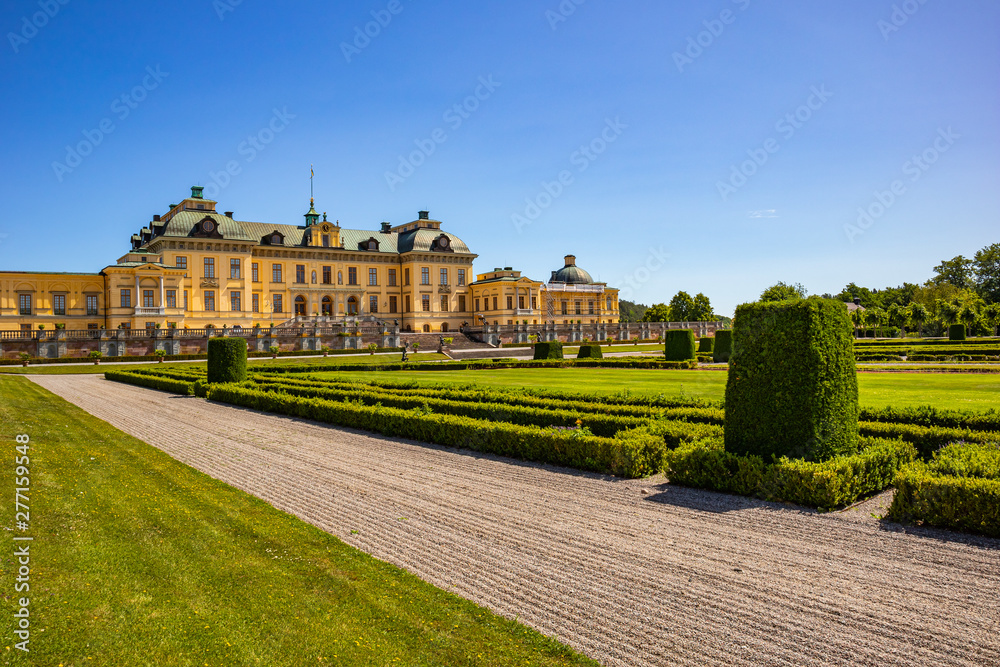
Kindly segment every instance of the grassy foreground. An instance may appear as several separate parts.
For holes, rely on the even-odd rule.
[[[0,502],[6,527],[13,524],[15,434],[30,435],[31,530],[31,574],[30,598],[31,628],[30,655],[13,649],[13,582],[9,576],[2,605],[6,629],[3,665],[291,665],[596,665],[551,639],[428,584],[402,570],[368,556],[320,530],[178,462],[158,450],[119,431],[23,378],[0,377],[0,434],[4,460],[9,462]],[[16,569],[11,548],[1,556],[6,573]]]
[[[317,373],[317,377],[352,379],[377,379],[397,382],[410,381],[421,384],[445,383],[488,387],[517,388],[600,394],[612,394],[624,390],[643,395],[684,395],[716,400],[724,399],[727,370],[647,370],[643,369],[557,368],[553,369],[505,369],[469,371],[440,371],[349,373]],[[977,410],[1000,409],[1000,374],[918,373],[865,373],[858,374],[861,405],[873,407],[933,405],[940,408]]]

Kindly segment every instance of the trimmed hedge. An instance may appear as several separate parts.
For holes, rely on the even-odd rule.
[[[953,324],[949,326],[949,341],[965,341],[967,337],[966,326],[963,324]]]
[[[243,382],[247,377],[247,342],[241,338],[210,338],[208,344],[207,381],[211,383]]]
[[[191,395],[193,391],[193,382],[127,371],[108,371],[104,373],[105,379],[183,395]]]
[[[772,455],[816,461],[856,453],[858,444],[858,388],[851,326],[846,305],[835,300],[811,298],[789,301],[744,304],[737,308],[733,332],[734,347],[726,387],[725,449],[733,453],[759,455],[770,460]]]
[[[713,353],[715,340],[713,337],[701,337],[698,341],[698,347],[697,352],[702,353]]]
[[[563,359],[563,345],[561,341],[551,341],[549,342],[540,342],[535,344],[533,350],[533,360]]]
[[[864,422],[859,425],[861,433],[867,436],[895,438],[901,438],[914,444],[923,458],[930,459],[940,448],[957,441],[984,443],[1000,441],[1000,433],[994,432],[973,431],[968,429],[873,422]]]
[[[227,384],[208,387],[208,399],[260,410],[289,415],[383,434],[523,459],[630,477],[641,477],[658,471],[663,454],[662,441],[648,435],[626,432],[613,439],[587,435],[581,432],[479,420],[468,417],[438,414],[380,406],[367,406],[263,391],[240,385]]]
[[[955,443],[939,451],[929,463],[917,462],[902,469],[895,478],[896,493],[889,510],[889,517],[898,521],[917,521],[936,526],[1000,537],[1000,446],[993,444]]]
[[[942,409],[931,406],[901,408],[888,407],[879,409],[873,408],[860,408],[859,419],[868,422],[878,422],[969,429],[975,431],[1000,431],[1000,412],[992,409],[984,412]]]
[[[577,357],[579,359],[603,359],[603,354],[602,347],[598,344],[581,344]]]
[[[680,330],[669,330],[664,333],[664,343],[665,359],[668,361],[682,361],[696,359],[695,337],[693,331],[688,329],[682,329]]]
[[[862,448],[858,453],[835,457],[820,463],[782,457],[769,464],[756,454],[745,456],[725,451],[722,438],[716,437],[683,444],[664,455],[665,472],[671,483],[760,498],[771,501],[789,502],[812,507],[825,511],[849,505],[864,497],[888,488],[901,468],[915,460],[917,453],[912,444],[903,441],[868,438],[861,440]]]
[[[690,369],[696,366],[695,361],[672,362],[655,359],[639,358],[613,358],[609,359],[555,359],[533,360],[478,360],[432,363],[395,363],[373,364],[368,363],[342,364],[334,363],[253,367],[254,373],[271,374],[298,374],[302,373],[355,371],[360,372],[385,371],[420,371],[491,370],[499,368],[553,368],[588,367],[650,369]]]
[[[717,363],[728,363],[731,357],[733,340],[732,335],[732,330],[717,330],[714,337],[713,361]]]

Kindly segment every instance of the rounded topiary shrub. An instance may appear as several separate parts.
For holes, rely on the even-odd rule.
[[[549,342],[543,342],[535,344],[533,357],[535,360],[546,359],[563,359],[563,346],[561,341],[551,341]]]
[[[209,383],[243,382],[247,377],[247,345],[244,338],[210,338],[208,344],[207,379]]]
[[[966,326],[963,324],[954,324],[949,326],[949,340],[956,341],[963,341],[967,339],[967,335]]]
[[[669,330],[665,332],[664,337],[665,345],[664,352],[667,361],[688,361],[696,358],[696,349],[694,332],[689,329],[683,329],[679,330]]]
[[[599,359],[603,358],[603,352],[601,346],[597,344],[581,344],[577,358],[581,359],[585,359],[589,358],[594,359]]]
[[[822,461],[839,455],[856,453],[858,446],[858,385],[852,333],[853,328],[844,303],[829,299],[811,298],[792,301],[744,304],[737,308],[733,331],[733,351],[729,369],[725,396],[724,441],[726,451],[743,455],[757,455],[769,462],[773,456]]]
[[[699,337],[698,353],[710,353],[714,351],[714,347],[715,339],[712,337]]]
[[[717,363],[728,363],[732,353],[732,330],[719,330],[715,332],[713,355],[713,361]]]

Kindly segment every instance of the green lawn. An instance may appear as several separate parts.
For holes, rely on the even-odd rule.
[[[723,399],[727,374],[726,370],[685,370],[587,369],[564,368],[560,369],[506,369],[470,371],[441,371],[346,373],[320,373],[319,377],[366,378],[394,381],[411,381],[423,384],[448,383],[497,387],[519,387],[566,392],[609,394],[625,389],[638,394],[686,395],[711,399]],[[858,375],[861,404],[870,407],[932,405],[943,408],[985,410],[991,408],[1000,409],[1000,374],[930,373],[866,373]]]
[[[15,434],[29,434],[31,536],[30,655],[13,649],[13,579],[8,577],[2,606],[7,632],[4,664],[69,665],[234,665],[295,666],[322,664],[347,665],[596,665],[550,639],[432,586],[395,567],[365,555],[324,532],[178,462],[153,447],[120,432],[22,378],[0,377],[0,411],[3,457],[9,464],[0,501],[6,526],[13,525]],[[12,547],[1,556],[5,572],[15,570]]]

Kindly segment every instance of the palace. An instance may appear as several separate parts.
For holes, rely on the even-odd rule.
[[[331,323],[351,321],[396,320],[401,331],[446,332],[473,325],[613,324],[618,322],[618,289],[593,281],[571,254],[546,283],[527,278],[510,266],[475,275],[472,263],[477,257],[459,237],[441,230],[442,223],[421,210],[416,220],[395,226],[385,221],[376,231],[347,229],[317,213],[311,200],[303,225],[237,221],[232,211],[218,212],[215,201],[204,198],[202,187],[191,187],[191,195],[154,218],[131,238],[131,250],[113,264],[96,273],[0,272],[0,330],[69,329],[253,328],[295,323]]]

